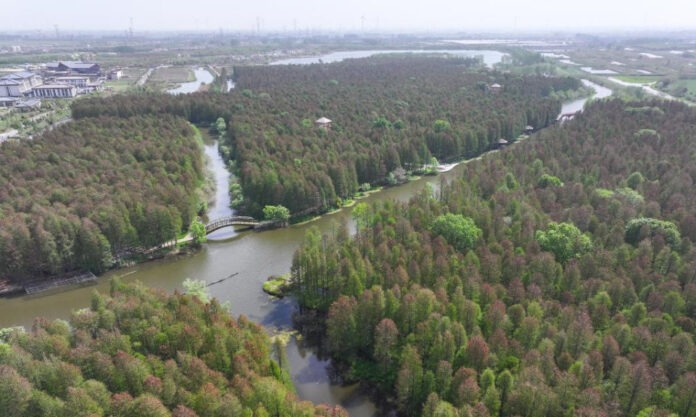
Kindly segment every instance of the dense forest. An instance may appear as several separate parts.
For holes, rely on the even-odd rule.
[[[110,298],[94,292],[91,307],[74,312],[70,321],[36,319],[30,333],[6,328],[0,336],[0,409],[4,417],[196,417],[255,416],[339,417],[348,415],[338,407],[317,406],[297,400],[291,385],[281,342],[271,343],[264,330],[244,317],[233,319],[217,301],[203,302],[198,296],[177,294],[169,295],[137,285],[113,281]]]
[[[110,267],[114,257],[131,247],[152,247],[175,238],[176,234],[188,225],[199,209],[196,189],[202,184],[204,169],[200,139],[194,129],[183,119],[166,115],[121,118],[107,117],[83,119],[64,125],[30,141],[3,143],[0,155],[0,276],[21,280],[29,277],[83,270],[99,273]]]
[[[73,107],[73,117],[80,118],[108,115],[126,117],[136,114],[175,114],[195,123],[214,123],[220,116],[227,122],[228,130],[222,149],[225,157],[230,160],[240,185],[233,188],[235,206],[257,217],[266,204],[283,204],[293,213],[321,212],[353,196],[363,184],[386,184],[390,178],[404,179],[404,173],[420,169],[435,158],[451,160],[474,156],[491,149],[500,138],[515,140],[528,124],[538,129],[552,124],[561,108],[557,95],[580,88],[579,80],[538,76],[520,77],[481,69],[475,60],[404,56],[374,58],[305,66],[263,66],[235,68],[236,88],[229,94],[194,94],[182,96],[142,95],[77,101]],[[330,131],[315,127],[314,120],[325,116],[333,120]]]
[[[461,178],[437,190],[426,189],[407,203],[388,202],[356,205],[353,214],[358,230],[353,238],[343,228],[325,237],[311,230],[293,260],[292,280],[304,313],[299,322],[309,331],[321,324],[323,344],[347,380],[366,381],[403,416],[667,416],[696,417],[696,246],[696,163],[696,110],[678,102],[626,102],[615,100],[594,103],[577,119],[543,131],[523,143],[465,164]]]

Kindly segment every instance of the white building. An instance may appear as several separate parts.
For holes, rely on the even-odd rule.
[[[19,101],[19,97],[0,97],[0,107],[12,107]]]
[[[25,90],[23,90],[20,83],[16,81],[7,79],[0,79],[0,97],[18,97],[22,96]]]
[[[74,85],[60,84],[45,84],[47,85],[38,86],[33,88],[32,93],[33,97],[54,98],[71,98],[77,96],[77,89]]]
[[[90,78],[86,76],[64,76],[62,77],[57,77],[53,80],[59,84],[65,84],[72,85],[79,88],[85,88],[90,82]]]
[[[34,73],[25,71],[13,73],[0,77],[0,97],[20,97],[24,95],[34,87],[41,85],[42,81],[41,77]]]
[[[120,69],[115,69],[111,71],[108,76],[109,80],[120,80],[123,76],[123,71]]]

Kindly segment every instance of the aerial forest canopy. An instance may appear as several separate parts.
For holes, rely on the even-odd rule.
[[[149,248],[175,238],[177,233],[189,223],[198,210],[197,188],[202,183],[204,168],[200,140],[188,121],[167,114],[124,118],[107,117],[84,119],[71,122],[30,141],[3,144],[0,154],[0,277],[9,277],[19,280],[32,276],[86,270],[98,273],[110,267],[113,260],[122,250],[136,246]]]
[[[77,101],[73,107],[73,117],[80,118],[108,115],[122,117],[147,113],[167,113],[183,117],[194,123],[214,123],[219,116],[227,120],[229,131],[222,144],[223,155],[232,161],[244,196],[235,196],[238,208],[258,217],[264,206],[280,204],[290,209],[292,214],[323,211],[354,195],[363,183],[381,184],[397,169],[417,170],[432,159],[454,160],[478,155],[492,148],[500,138],[514,139],[529,125],[541,129],[554,121],[561,107],[553,93],[579,89],[579,80],[538,76],[522,77],[485,70],[470,58],[398,57],[381,57],[307,66],[260,66],[235,68],[236,87],[230,94],[138,95]],[[329,129],[316,127],[314,121],[324,116],[334,121]]]
[[[192,295],[180,294],[169,295],[134,284],[127,285],[114,280],[110,298],[94,292],[91,307],[75,311],[69,321],[36,319],[30,332],[5,328],[0,336],[0,409],[5,417],[87,416],[94,417],[222,417],[231,416],[346,417],[347,413],[339,407],[315,406],[306,401],[300,401],[293,392],[282,344],[272,343],[264,330],[244,317],[232,318],[216,300],[205,302]]]
[[[674,102],[631,103],[616,100],[591,104],[578,119],[543,131],[525,142],[466,164],[460,179],[436,192],[427,188],[408,203],[387,202],[357,205],[354,214],[358,230],[352,239],[345,230],[323,238],[316,229],[310,232],[293,260],[292,281],[301,304],[309,312],[300,324],[318,320],[326,326],[323,341],[347,380],[368,381],[405,416],[686,416],[696,416],[696,246],[696,163],[696,109]],[[558,177],[559,182],[539,182],[544,175]],[[457,226],[440,228],[443,221]]]

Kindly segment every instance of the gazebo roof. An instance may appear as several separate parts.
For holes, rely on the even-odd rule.
[[[325,117],[321,117],[314,122],[317,124],[327,124],[332,122],[331,120]]]

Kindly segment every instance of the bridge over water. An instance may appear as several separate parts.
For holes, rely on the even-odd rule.
[[[244,216],[228,216],[223,218],[214,219],[205,225],[206,234],[209,234],[213,232],[222,228],[240,226],[248,228],[256,228],[263,223],[257,220],[252,217]]]

